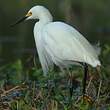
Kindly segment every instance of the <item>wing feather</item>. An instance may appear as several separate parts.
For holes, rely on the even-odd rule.
[[[46,25],[43,31],[44,40],[45,44],[45,48],[50,55],[54,61],[55,63],[55,61],[59,62],[69,60],[71,61],[72,60],[74,61],[85,62],[87,63],[95,66],[97,64],[93,63],[96,61],[94,60],[98,60],[98,56],[96,51],[95,50],[87,40],[76,30],[72,27],[64,23],[60,22],[54,22],[52,23],[48,23],[50,24]]]

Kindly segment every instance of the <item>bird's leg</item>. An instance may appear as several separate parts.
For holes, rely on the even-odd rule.
[[[70,96],[71,98],[73,94],[73,90],[74,84],[73,86],[74,81],[73,80],[73,75],[71,78],[71,83],[70,92]]]
[[[86,92],[86,83],[88,70],[88,67],[86,63],[84,63],[84,71],[83,84],[83,92],[82,90],[83,94],[83,98],[85,96]]]
[[[73,86],[74,88],[73,83],[73,77],[71,72],[69,72],[69,81],[70,91],[69,89],[70,93],[70,97],[72,97],[73,91]]]

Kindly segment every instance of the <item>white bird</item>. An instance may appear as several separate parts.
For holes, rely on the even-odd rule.
[[[42,6],[33,6],[28,12],[25,17],[16,22],[15,24],[17,24],[24,20],[35,19],[39,19],[39,21],[35,24],[34,29],[34,36],[37,49],[39,57],[44,74],[45,74],[48,72],[49,68],[53,67],[54,63],[62,69],[64,68],[68,68],[70,65],[78,63],[86,65],[85,66],[85,71],[83,89],[83,94],[85,94],[85,89],[87,73],[87,64],[91,65],[92,67],[96,67],[101,65],[100,61],[99,61],[97,52],[96,51],[93,47],[86,39],[83,35],[79,33],[76,29],[69,25],[63,22],[57,21],[58,22],[53,22],[53,18],[51,14],[48,9]]]

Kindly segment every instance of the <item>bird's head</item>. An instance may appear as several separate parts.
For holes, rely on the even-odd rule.
[[[44,19],[42,20],[46,19],[48,22],[48,20],[52,21],[52,17],[49,11],[47,11],[49,10],[44,7],[39,5],[37,6],[35,6],[30,9],[26,15],[13,24],[11,25],[13,26],[22,22],[23,21],[33,19],[42,19],[40,20]]]
[[[40,15],[40,14],[45,8],[42,6],[35,6],[31,8],[25,16],[26,18],[26,20],[33,19],[39,19]]]

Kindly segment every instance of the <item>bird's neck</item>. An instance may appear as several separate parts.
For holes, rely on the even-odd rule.
[[[45,11],[39,14],[39,21],[40,23],[44,23],[45,24],[53,21],[53,18],[51,14],[48,10]]]

